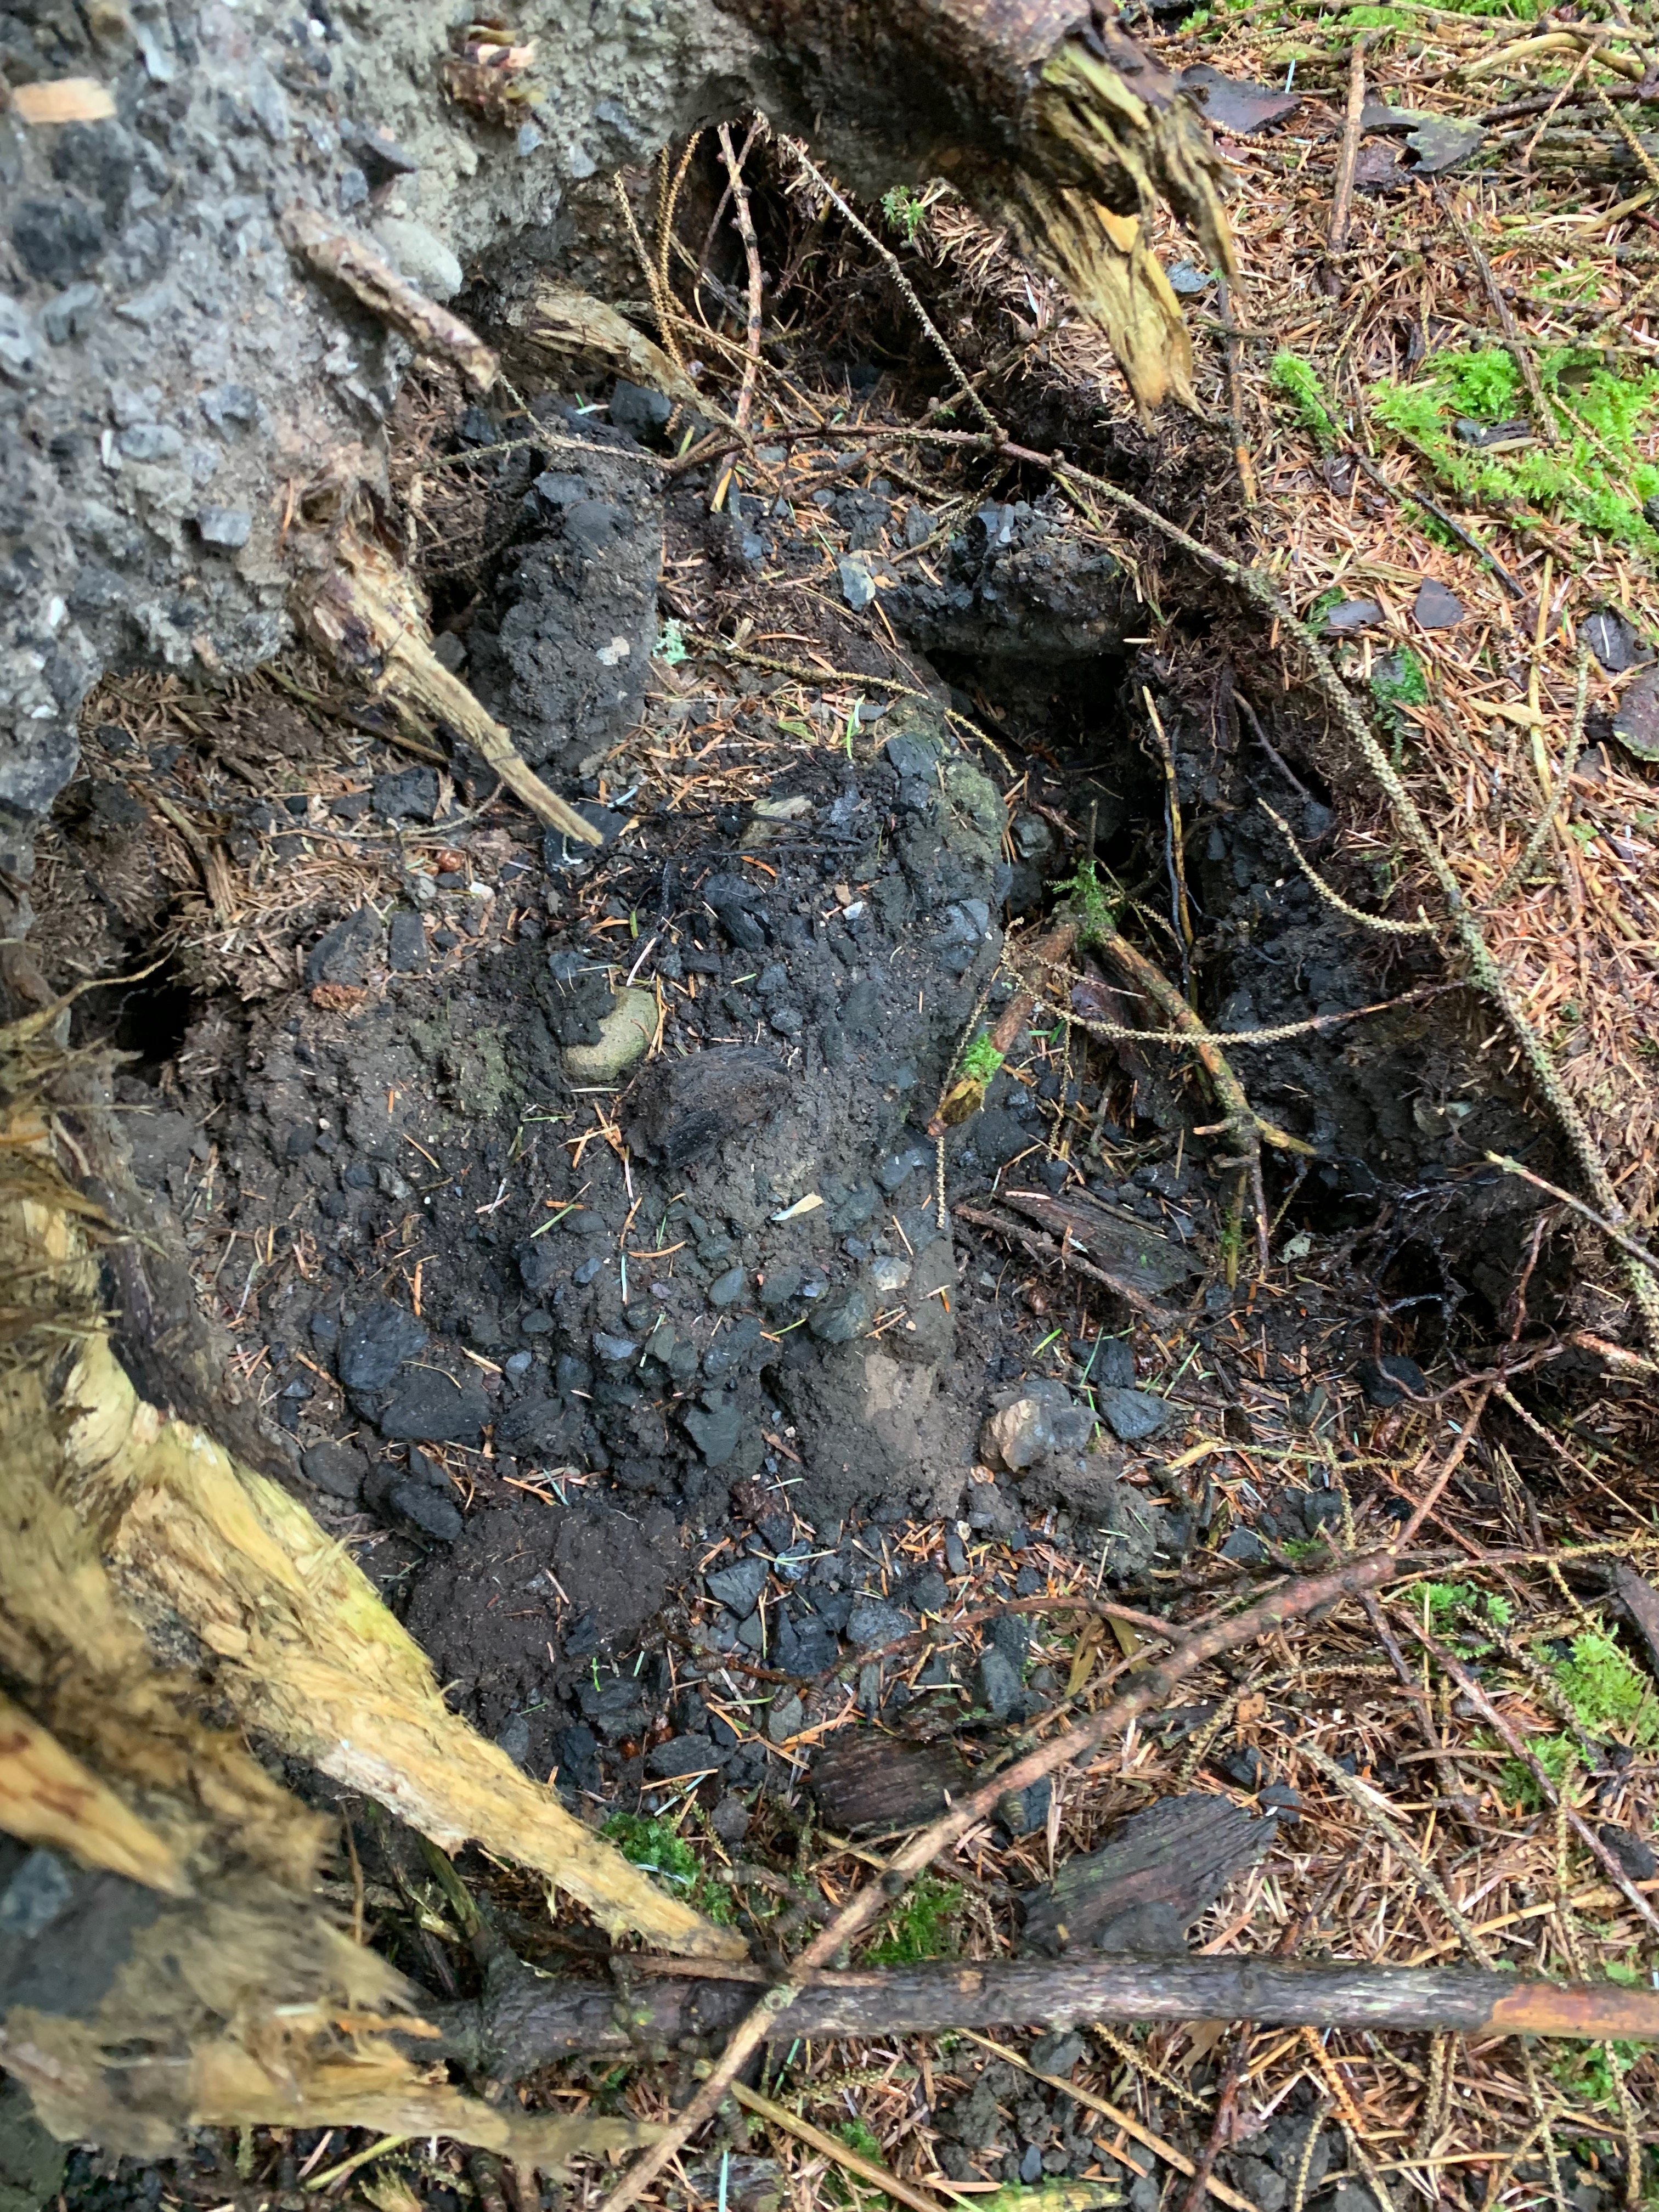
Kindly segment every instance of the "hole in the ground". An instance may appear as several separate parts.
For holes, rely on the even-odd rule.
[[[190,1027],[201,1011],[199,997],[170,956],[150,973],[131,981],[110,981],[88,993],[76,1009],[75,1028],[78,1042],[95,1040],[132,1057],[125,1073],[152,1087],[159,1084],[165,1070],[182,1049]]]

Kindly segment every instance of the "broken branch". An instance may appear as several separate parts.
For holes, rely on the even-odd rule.
[[[824,1966],[899,1898],[916,1875],[994,1808],[1005,1793],[1026,1788],[1067,1764],[1087,1756],[1142,1713],[1166,1703],[1176,1682],[1206,1661],[1245,1644],[1315,1608],[1380,1587],[1402,1571],[1393,1553],[1381,1553],[1352,1561],[1330,1575],[1290,1584],[1243,1613],[1193,1630],[1187,1641],[1094,1716],[1036,1747],[952,1807],[949,1813],[896,1852],[881,1877],[865,1885],[799,1955],[789,1981],[769,1990],[740,2025],[698,2094],[672,2124],[662,2139],[635,2163],[605,2201],[602,2212],[624,2212],[696,2130],[712,2118],[749,2057],[770,2037],[774,2024],[802,1995],[801,1975]]]

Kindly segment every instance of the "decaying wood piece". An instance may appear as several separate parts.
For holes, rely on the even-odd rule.
[[[605,2122],[599,2134],[459,2094],[391,2038],[416,2033],[402,1978],[319,1911],[314,1887],[332,1825],[299,1803],[249,1755],[240,1735],[201,1718],[196,1677],[158,1663],[103,1553],[121,1526],[117,1470],[167,1460],[216,1510],[211,1524],[184,1510],[169,1540],[204,1575],[234,1540],[239,1498],[206,1438],[138,1401],[106,1363],[99,1273],[84,1230],[92,1210],[55,1176],[38,1106],[12,1082],[27,1023],[0,1037],[0,1268],[10,1304],[0,1366],[0,2065],[25,2087],[42,2124],[59,2137],[146,2158],[174,2151],[181,2130],[205,2124],[342,2125],[406,2134],[444,2133],[555,2167],[573,2153],[649,2141],[653,2130]]]
[[[520,800],[544,822],[576,842],[598,846],[602,835],[547,786],[520,757],[507,730],[488,714],[465,684],[439,661],[433,651],[425,608],[410,580],[384,550],[349,528],[340,533],[334,549],[337,563],[319,584],[307,584],[299,610],[307,634],[342,669],[371,682],[378,694],[421,728],[441,723],[480,755]]]
[[[1231,281],[1238,272],[1222,195],[1223,167],[1196,103],[1153,57],[1121,31],[1104,6],[1071,0],[914,0],[900,9],[875,0],[726,0],[777,45],[811,84],[812,104],[908,155],[913,173],[942,172],[990,219],[1012,228],[1024,252],[1066,285],[1082,312],[1104,329],[1143,412],[1171,395],[1193,406],[1192,352],[1177,301],[1149,245],[1150,225],[1162,200],[1195,231],[1210,266]]]
[[[1330,2027],[1531,2033],[1659,2041],[1659,1994],[1613,1982],[1558,1984],[1476,1970],[1379,1967],[1357,1962],[1300,1964],[1281,1959],[1072,1953],[1060,1961],[937,1961],[898,1969],[815,1972],[765,2039],[836,2036],[882,2038],[1013,2024],[1053,2030],[1092,2022],[1248,2019],[1261,2023]],[[621,2004],[616,1985],[524,1974],[481,2000],[433,2011],[447,2052],[494,2079],[520,2079],[556,2058],[574,2055],[606,2056],[691,2037],[717,2040],[751,2008],[769,1978],[760,1968],[741,1979],[705,1978],[696,1969],[642,1960],[618,1962],[629,1973]]]
[[[407,282],[360,234],[332,225],[317,210],[296,203],[283,211],[277,225],[285,243],[317,276],[339,283],[376,318],[404,337],[421,356],[453,365],[477,397],[489,392],[500,373],[497,356],[464,321]]]
[[[1201,1259],[1171,1239],[1087,1193],[1067,1190],[1057,1197],[1042,1191],[1012,1190],[1002,1193],[1002,1202],[1060,1237],[1068,1257],[1079,1252],[1092,1262],[1097,1276],[1142,1310],[1157,1310],[1160,1301],[1203,1270]]]
[[[506,307],[504,319],[511,336],[511,350],[523,354],[533,366],[563,375],[574,366],[602,369],[686,404],[697,404],[697,389],[663,349],[639,331],[615,307],[543,275],[524,298]]]
[[[137,1623],[184,1628],[218,1662],[214,1687],[243,1724],[382,1803],[447,1849],[469,1838],[544,1875],[617,1933],[629,1929],[665,1948],[730,1957],[743,1944],[654,1885],[445,1706],[423,1654],[386,1608],[350,1559],[283,1488],[239,1462],[202,1428],[143,1401],[110,1345],[84,1214],[89,1210],[55,1170],[40,1110],[13,1085],[0,1147],[0,1277],[24,1286],[29,1305],[8,1332],[9,1366],[0,1370],[0,1455],[9,1476],[0,1497],[0,1680],[66,1750],[107,1782],[111,1759],[130,1737],[179,1790],[193,1783],[193,1741],[159,1689],[149,1692],[140,1733],[131,1694],[107,1726],[98,1695],[48,1710],[25,1694],[29,1682],[55,1683],[50,1653],[98,1650],[112,1606],[119,1605],[125,1632],[104,1672],[121,1681],[145,1647]],[[13,1466],[39,1430],[44,1460],[33,1498]],[[41,1598],[41,1549],[79,1563]],[[0,1035],[0,1097],[19,1034],[36,1025],[36,1017]],[[21,1835],[40,1832],[27,1802],[3,1824]],[[25,1783],[29,1770],[21,1753],[0,1777]],[[246,1797],[262,1771],[248,1762],[239,1787]]]
[[[1272,1842],[1277,1823],[1253,1816],[1216,1794],[1190,1793],[1161,1801],[1123,1821],[1103,1850],[1073,1858],[1028,1899],[1024,1948],[1048,1954],[1091,1945],[1105,1950],[1178,1951],[1187,1927],[1213,1903],[1228,1881],[1254,1864]]]
[[[871,1729],[842,1731],[830,1735],[814,1762],[810,1783],[823,1818],[836,1828],[896,1831],[933,1819],[974,1783],[974,1773],[952,1743],[923,1745]]]

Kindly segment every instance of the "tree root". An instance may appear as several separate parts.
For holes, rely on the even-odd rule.
[[[300,615],[308,635],[344,672],[370,679],[378,693],[420,733],[440,723],[474,750],[540,820],[575,842],[597,847],[603,836],[524,763],[507,730],[489,715],[465,684],[438,660],[432,648],[425,611],[415,587],[386,553],[349,527],[341,532],[334,549],[338,565],[304,593]]]

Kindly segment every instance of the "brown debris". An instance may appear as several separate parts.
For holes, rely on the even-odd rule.
[[[316,210],[295,202],[281,216],[278,225],[286,245],[319,276],[342,284],[372,313],[405,337],[421,356],[454,366],[476,395],[489,392],[499,374],[499,360],[465,322],[408,283],[361,235],[334,227]]]

